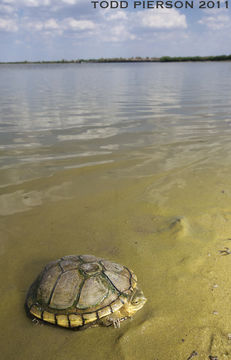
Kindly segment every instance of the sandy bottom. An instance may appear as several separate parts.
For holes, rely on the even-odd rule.
[[[140,166],[127,160],[77,169],[70,169],[39,179],[25,181],[21,184],[5,187],[0,190],[0,338],[1,359],[34,360],[46,359],[51,360],[121,359],[128,360],[183,360],[196,359],[207,359],[212,356],[220,359],[231,359],[231,289],[230,285],[231,255],[219,251],[231,247],[231,166],[221,164],[201,166],[156,169],[154,163]],[[94,254],[128,266],[137,274],[139,284],[148,300],[144,307],[130,320],[123,323],[120,329],[108,328],[93,328],[77,332],[42,324],[33,323],[26,315],[23,307],[28,287],[47,262],[68,254]]]

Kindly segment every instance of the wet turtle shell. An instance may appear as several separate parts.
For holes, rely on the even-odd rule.
[[[134,273],[126,267],[101,258],[90,255],[70,255],[47,264],[42,272],[31,286],[28,293],[26,301],[26,307],[33,316],[50,323],[65,327],[75,328],[83,326],[87,324],[96,323],[101,319],[117,311],[123,306],[134,291],[136,287],[137,279]]]

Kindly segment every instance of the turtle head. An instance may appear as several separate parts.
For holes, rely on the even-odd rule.
[[[147,300],[144,295],[142,290],[136,288],[133,293],[126,307],[126,311],[128,314],[127,316],[131,317],[134,314],[143,307]]]

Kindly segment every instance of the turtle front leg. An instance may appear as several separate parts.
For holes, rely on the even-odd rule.
[[[118,311],[113,314],[111,314],[101,319],[100,320],[101,325],[106,326],[114,326],[114,328],[120,328],[120,323],[128,318],[123,316],[122,315],[119,311]]]
[[[112,319],[112,323],[115,329],[116,328],[120,328],[120,323],[125,320],[129,319],[133,320],[133,318],[127,317],[122,317],[124,318],[115,319],[117,320]]]

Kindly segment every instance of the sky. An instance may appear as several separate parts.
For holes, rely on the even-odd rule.
[[[199,8],[199,0],[192,0],[193,8],[185,8],[186,0],[168,1],[173,4],[172,8],[166,8],[166,1],[162,1],[163,8],[156,6],[156,1],[149,1],[152,8],[142,8],[143,4],[147,7],[147,1],[139,1],[134,9],[134,0],[128,0],[121,3],[128,8],[120,8],[121,2],[112,1],[112,6],[119,6],[113,9],[110,2],[103,1],[94,4],[89,0],[0,0],[0,61],[34,61],[67,59],[65,60],[110,57],[130,57],[140,56],[144,57],[177,56],[185,56],[231,54],[231,0],[218,2],[214,1],[202,1],[206,4],[203,8]],[[207,7],[215,5],[212,9]]]

